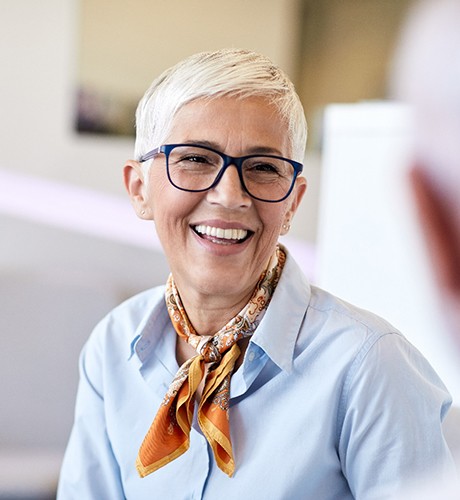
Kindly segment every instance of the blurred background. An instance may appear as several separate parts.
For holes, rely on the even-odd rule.
[[[309,141],[304,170],[310,188],[285,242],[312,281],[350,301],[385,316],[426,355],[444,379],[456,402],[460,400],[456,369],[438,312],[404,176],[410,158],[411,112],[389,99],[387,88],[392,55],[402,20],[412,2],[405,0],[137,0],[1,0],[0,5],[0,397],[0,498],[13,498],[20,486],[22,498],[46,498],[54,483],[71,426],[78,376],[78,353],[96,322],[118,303],[137,292],[165,281],[168,271],[152,225],[138,220],[132,212],[121,181],[124,161],[133,156],[134,108],[148,85],[163,70],[194,52],[231,46],[249,48],[266,54],[290,75],[304,104],[309,124]],[[26,481],[17,471],[32,470]]]

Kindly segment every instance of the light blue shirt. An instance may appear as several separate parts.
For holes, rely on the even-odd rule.
[[[175,355],[176,336],[165,308],[163,287],[152,289],[134,297],[113,310],[95,329],[82,352],[75,422],[62,467],[58,496],[59,500],[227,499],[307,499],[316,500],[377,499],[393,493],[413,477],[440,468],[440,475],[453,471],[451,458],[442,434],[441,422],[450,404],[450,397],[441,381],[425,359],[403,336],[384,320],[348,304],[309,284],[292,258],[288,257],[283,273],[268,310],[250,342],[241,365],[231,380],[230,423],[236,471],[230,479],[216,465],[209,447],[196,424],[192,428],[190,449],[179,458],[145,478],[139,478],[135,466],[138,449],[178,368]]]

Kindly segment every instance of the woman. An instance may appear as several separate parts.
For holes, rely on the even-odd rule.
[[[447,472],[451,466],[441,429],[441,419],[450,404],[446,390],[426,361],[397,331],[381,319],[357,309],[308,284],[286,249],[277,243],[279,236],[285,234],[306,190],[306,180],[301,175],[307,128],[300,100],[287,76],[263,56],[240,49],[193,55],[156,79],[139,104],[137,118],[136,160],[126,162],[124,180],[135,211],[143,219],[153,220],[172,272],[167,284],[134,297],[111,312],[96,328],[82,353],[76,418],[61,474],[59,497],[63,499],[168,498],[307,498],[316,499],[379,498],[396,490],[407,478],[436,466]]]

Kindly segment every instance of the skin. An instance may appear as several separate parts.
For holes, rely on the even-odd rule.
[[[198,334],[213,335],[242,309],[249,299],[257,282],[276,246],[279,236],[284,233],[283,224],[289,224],[306,190],[305,177],[298,178],[293,191],[287,199],[279,203],[268,203],[254,200],[242,190],[236,167],[228,168],[219,184],[211,190],[201,193],[184,192],[172,187],[167,178],[164,154],[154,159],[145,179],[140,163],[128,160],[124,169],[125,185],[134,208],[140,217],[153,220],[188,315]],[[233,156],[255,153],[269,153],[291,158],[291,146],[286,132],[287,126],[266,99],[257,97],[240,100],[230,97],[220,97],[207,102],[199,99],[185,105],[177,112],[165,144],[192,142],[207,145]],[[226,229],[245,229],[251,236],[242,242],[200,236],[194,229],[198,224]],[[178,346],[178,362],[193,355],[188,344]]]

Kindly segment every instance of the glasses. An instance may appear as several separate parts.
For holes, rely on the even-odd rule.
[[[231,165],[236,166],[242,187],[252,198],[266,202],[280,202],[287,198],[293,189],[296,177],[303,171],[303,165],[298,162],[275,155],[250,155],[239,157],[232,157],[208,147],[192,144],[169,144],[157,148],[142,156],[139,161],[144,162],[161,153],[165,154],[168,179],[173,186],[180,190],[192,192],[203,192],[213,188],[219,183],[226,169]]]

